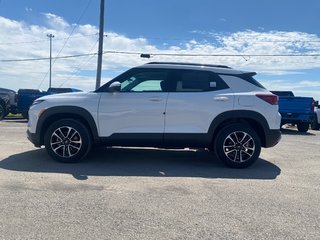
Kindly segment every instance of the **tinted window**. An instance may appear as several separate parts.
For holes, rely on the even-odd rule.
[[[228,87],[224,81],[217,75],[212,72],[208,71],[186,70],[179,70],[181,71],[177,71],[175,79],[176,81],[176,91],[179,92],[193,92],[214,91],[224,89],[228,88]]]
[[[147,69],[149,70],[143,71],[133,72],[133,73],[120,80],[121,86],[121,92],[160,92],[165,90],[162,88],[163,82],[167,80],[167,75],[168,75],[167,71],[157,70],[153,70]]]

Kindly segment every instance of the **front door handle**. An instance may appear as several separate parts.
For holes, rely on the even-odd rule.
[[[229,98],[224,96],[219,96],[221,97],[214,97],[214,100],[217,101],[224,102],[229,100]]]

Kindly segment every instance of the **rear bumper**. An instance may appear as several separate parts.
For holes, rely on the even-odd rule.
[[[278,144],[281,139],[281,131],[279,130],[269,130],[269,131],[265,133],[266,137],[265,146],[263,147],[267,148],[272,147]]]
[[[40,138],[36,135],[38,134],[31,133],[28,129],[27,131],[27,137],[31,143],[33,143],[35,147],[41,147],[40,140]]]
[[[290,115],[287,113],[281,113],[282,119],[281,118],[281,123],[282,125],[288,123],[294,124],[303,123],[310,123],[314,121],[314,114],[299,114],[295,113]]]

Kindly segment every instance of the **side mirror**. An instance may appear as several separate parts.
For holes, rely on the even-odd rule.
[[[111,92],[120,92],[121,90],[121,83],[117,81],[115,82],[114,82],[111,84],[110,85],[108,88],[108,91]]]

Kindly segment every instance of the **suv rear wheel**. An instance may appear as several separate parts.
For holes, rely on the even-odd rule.
[[[222,129],[218,134],[215,143],[215,151],[219,159],[227,165],[234,168],[243,168],[247,167],[255,162],[258,158],[260,154],[261,148],[261,144],[260,139],[256,132],[246,124],[233,124]]]
[[[62,162],[68,163],[72,163],[77,162],[84,158],[89,152],[91,148],[92,142],[90,134],[87,128],[80,122],[76,120],[70,119],[63,119],[53,123],[48,129],[45,134],[44,141],[45,147],[49,155],[56,160]]]

